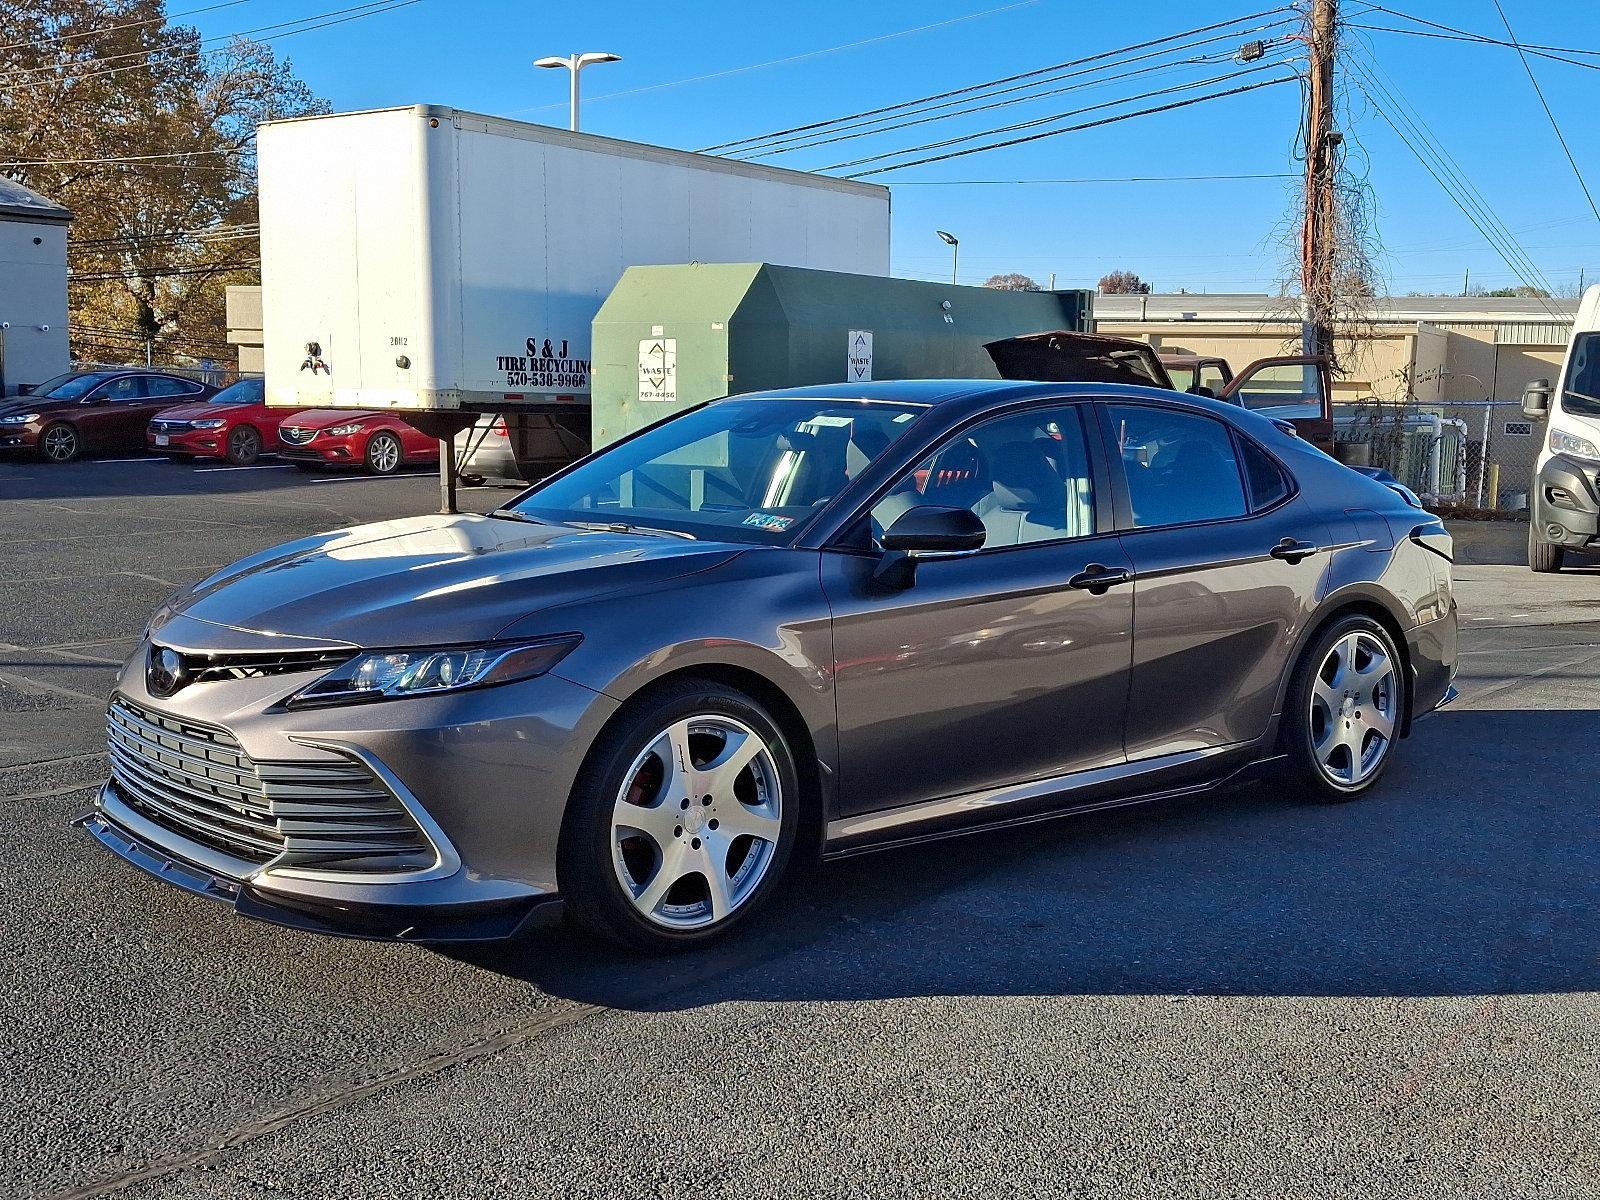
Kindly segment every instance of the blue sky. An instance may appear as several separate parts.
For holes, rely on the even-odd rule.
[[[584,128],[592,132],[690,150],[869,109],[1105,51],[1267,9],[1271,3],[1098,3],[1074,0],[857,1],[649,3],[615,0],[549,5],[509,0],[421,0],[400,10],[276,40],[275,46],[337,111],[426,101],[564,126],[567,77],[529,65],[539,55],[605,49],[625,59],[585,71]],[[1293,179],[1271,178],[1177,182],[977,185],[957,181],[1290,174],[1301,97],[1293,83],[1153,116],[873,177],[893,188],[893,270],[902,276],[948,278],[951,258],[934,229],[952,230],[961,240],[961,281],[980,284],[991,273],[1016,270],[1061,286],[1091,286],[1107,269],[1132,268],[1163,291],[1273,290],[1289,268],[1283,228]],[[1351,29],[1346,54],[1408,101],[1553,287],[1600,280],[1600,230],[1514,50]],[[1458,290],[1468,269],[1474,285],[1515,285],[1519,280],[1358,92],[1347,89],[1351,151],[1369,164],[1383,252],[1379,262],[1390,290]],[[1038,117],[1239,69],[1223,63],[1179,68],[967,117],[791,153],[769,161],[805,169]],[[1533,67],[1592,191],[1600,197],[1600,72],[1535,57]],[[1591,0],[1501,0],[1521,41],[1600,50]],[[247,0],[184,20],[211,37],[344,7],[355,0]],[[1500,38],[1505,32],[1492,0],[1381,0],[1387,8]],[[1342,0],[1352,24],[1406,25],[1362,0]],[[1260,81],[1284,72],[1274,68],[1220,87]],[[201,0],[169,0],[175,17]],[[1301,57],[1300,48],[1286,45],[1268,57]],[[1194,53],[1232,49],[1231,39]]]

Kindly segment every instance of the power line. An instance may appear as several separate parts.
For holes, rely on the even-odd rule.
[[[165,24],[176,19],[240,5],[252,0],[227,0],[208,6],[122,24],[73,33],[61,34],[48,38],[21,41],[0,46],[0,52],[21,48],[43,47],[81,38],[103,36],[108,33],[155,24]]]
[[[980,138],[1034,128],[1116,106],[1137,102],[1196,88],[1208,87],[1277,67],[1283,64],[1273,62],[1218,76],[1188,82],[1082,107],[1069,111],[928,143],[907,149],[895,150],[830,165],[820,169],[831,171],[869,164],[911,153],[944,148]]]
[[[131,274],[141,277],[155,277],[164,278],[225,273],[234,270],[246,270],[260,265],[261,259],[256,258],[235,262],[196,266],[141,268]],[[124,280],[130,278],[130,272],[120,270],[91,273],[68,274],[68,282],[106,282]]]
[[[134,163],[206,155],[243,153],[237,149],[196,149],[196,150],[145,155],[137,155],[76,159],[48,159],[0,163],[0,171],[29,167]]]
[[[249,39],[264,43],[377,15],[382,15],[420,3],[424,0],[371,0],[365,4],[299,19],[299,21],[316,22],[265,37]],[[135,62],[69,76],[72,83],[139,68],[147,64]],[[216,42],[227,42],[256,33],[299,23],[284,22],[277,24],[203,40],[201,46]],[[166,47],[142,51],[100,59],[82,59],[85,65],[98,61],[109,62],[128,57],[148,58],[169,51]],[[0,79],[0,91],[19,91],[34,85],[34,77],[15,84],[6,77]],[[24,73],[38,77],[60,69],[58,64],[26,69]],[[321,20],[324,16],[335,19]]]
[[[585,103],[623,98],[689,84],[701,82],[802,61],[933,30],[1033,5],[1041,0],[1019,0],[1014,3],[907,29],[784,57],[703,74],[585,98]],[[559,102],[510,110],[506,116],[566,106]]]
[[[1494,0],[1495,7],[1505,25],[1508,36],[1518,51],[1519,56],[1536,94],[1555,133],[1572,170],[1597,220],[1600,221],[1600,210],[1583,176],[1527,58],[1517,40],[1499,0]]]
[[[1378,11],[1461,38],[1504,46],[1519,45],[1515,41],[1507,42],[1474,32],[1414,16],[1373,2],[1368,11]],[[1600,56],[1600,50],[1546,45],[1531,43],[1522,43],[1521,48],[1563,53]]]
[[[953,180],[895,180],[894,187],[915,187],[978,186],[1073,185],[1182,182],[1284,179],[1300,178],[1295,173],[1274,173],[1205,174],[1195,175],[1053,178],[983,179]]]
[[[860,178],[1007,147],[1115,123],[1138,117],[1156,114],[1296,81],[1299,76],[1287,76],[1246,85],[1231,89],[1054,130],[1045,131],[1003,141],[932,156],[852,174],[847,178]],[[902,152],[915,153],[916,147]]]
[[[1383,32],[1408,36],[1494,46],[1511,47],[1512,43],[1468,33],[1456,34],[1439,33],[1422,30],[1399,28],[1391,26],[1347,22],[1344,27],[1370,31]],[[1523,50],[1543,58],[1592,70],[1600,70],[1600,63],[1592,63],[1568,57],[1564,54],[1536,48],[1525,44]],[[1596,53],[1588,50],[1573,50],[1568,53]]]
[[[1292,17],[1248,30],[1225,33],[1114,62],[1107,62],[1043,79],[987,91],[984,95],[960,98],[922,107],[918,115],[910,119],[888,123],[889,117],[874,117],[838,124],[824,132],[832,136],[803,135],[768,141],[762,148],[743,152],[749,157],[759,158],[828,143],[868,136],[897,129],[1034,101],[1075,90],[1186,65],[1206,64],[1231,55],[1204,55],[1147,66],[1100,79],[1045,91],[1030,91],[1041,86],[1173,54],[1267,30],[1291,23]],[[996,102],[991,98],[1027,90],[1028,94]],[[952,107],[958,111],[929,115]]]
[[[795,134],[831,127],[841,123],[917,107],[931,102],[969,94],[1071,68],[1120,57],[1130,53],[1284,12],[1286,8],[1278,7],[1084,57],[1030,70],[873,109],[845,114],[838,117],[704,147],[698,152],[705,153],[750,146]]]

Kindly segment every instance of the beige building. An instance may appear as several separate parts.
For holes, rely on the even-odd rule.
[[[1334,403],[1408,402],[1466,422],[1470,461],[1476,464],[1484,438],[1485,399],[1503,402],[1488,413],[1488,459],[1501,466],[1503,489],[1525,488],[1538,450],[1538,430],[1522,424],[1517,404],[1526,385],[1536,378],[1555,379],[1570,336],[1577,300],[1470,297],[1392,297],[1373,300],[1371,338],[1338,347],[1343,371],[1334,384]],[[1148,340],[1163,351],[1224,357],[1236,370],[1257,358],[1300,352],[1300,328],[1294,300],[1265,295],[1231,294],[1097,295],[1096,322],[1099,332]]]

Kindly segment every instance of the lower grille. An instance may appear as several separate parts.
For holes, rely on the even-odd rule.
[[[179,836],[253,864],[331,870],[354,875],[422,871],[438,859],[433,847],[401,802],[364,765],[354,760],[315,762],[253,762],[225,729],[160,713],[118,696],[108,711],[108,745],[116,795],[139,815]]]

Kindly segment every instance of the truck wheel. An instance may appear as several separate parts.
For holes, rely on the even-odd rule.
[[[368,472],[375,475],[390,475],[397,471],[403,463],[403,450],[399,439],[392,433],[385,431],[379,431],[370,438],[365,453],[365,465]]]
[[[1560,571],[1564,563],[1565,557],[1565,549],[1547,542],[1539,538],[1535,524],[1530,522],[1528,538],[1528,566],[1535,573],[1554,573]]]
[[[233,465],[244,466],[254,464],[258,459],[262,444],[260,434],[251,426],[240,426],[232,431],[228,439],[225,457],[227,462]]]

